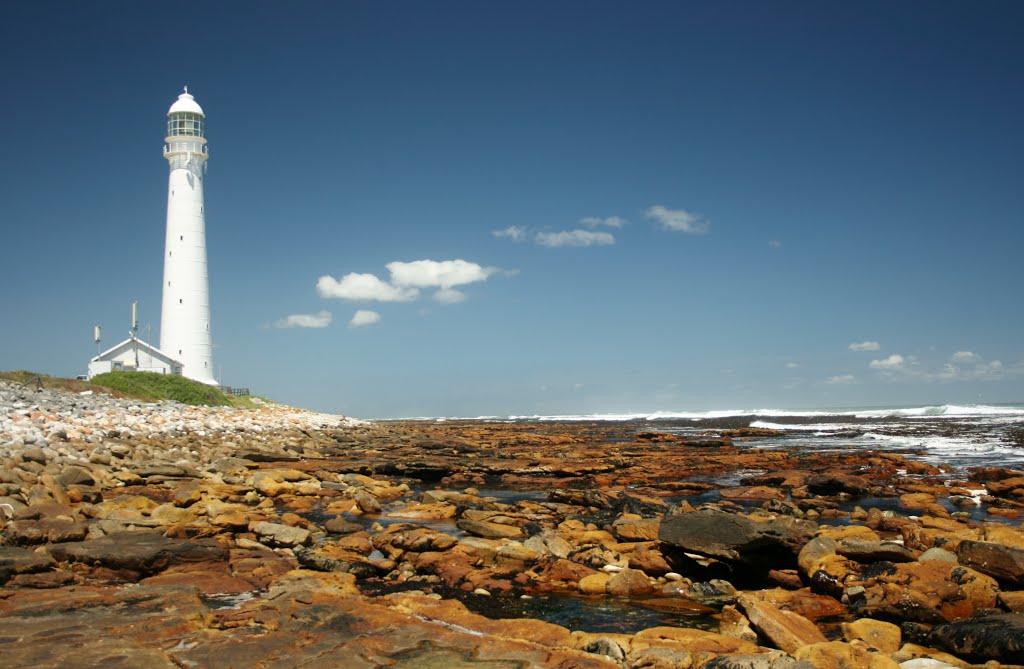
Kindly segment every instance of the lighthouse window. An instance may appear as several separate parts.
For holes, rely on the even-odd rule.
[[[181,297],[179,300],[179,304],[183,304],[183,300]]]
[[[168,135],[178,135],[203,136],[203,118],[199,114],[184,112],[176,112],[172,117],[168,119]]]

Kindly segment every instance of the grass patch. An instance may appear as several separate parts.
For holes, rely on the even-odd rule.
[[[253,410],[277,406],[275,401],[256,395],[233,396],[224,394],[216,388],[181,377],[144,372],[121,371],[98,375],[90,382],[78,379],[58,377],[26,370],[0,371],[0,379],[34,389],[39,386],[46,389],[55,389],[78,393],[89,391],[125,399],[136,399],[150,401],[173,400],[192,405],[225,406]]]
[[[171,400],[191,405],[222,406],[231,406],[235,405],[227,396],[215,387],[191,380],[181,376],[132,371],[119,371],[96,375],[91,380],[93,384],[117,390],[135,397],[152,400]]]
[[[83,380],[51,376],[27,370],[15,370],[13,371],[0,371],[0,379],[33,388],[41,384],[43,388],[54,389],[59,389],[71,392],[98,391],[102,392],[104,390]]]
[[[261,396],[255,395],[244,395],[240,396],[226,395],[226,398],[232,407],[244,409],[257,409],[266,408],[277,405],[278,403]]]

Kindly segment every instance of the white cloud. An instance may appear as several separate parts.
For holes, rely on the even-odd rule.
[[[655,220],[665,230],[690,234],[706,234],[710,229],[710,223],[704,220],[697,214],[681,209],[675,210],[669,209],[661,205],[656,205],[647,209],[645,213],[646,217]]]
[[[859,352],[864,351],[876,351],[880,349],[880,344],[876,341],[865,341],[852,343],[848,347],[850,351],[855,351]]]
[[[986,362],[978,355],[968,352],[956,352],[951,358],[954,362],[946,363],[936,377],[939,381],[968,381],[983,380],[988,381],[1001,380],[1012,374],[1022,371],[1012,368],[1008,369],[1001,361],[997,360]],[[954,361],[963,364],[974,364],[969,367],[962,367]],[[966,353],[970,355],[960,355]]]
[[[799,364],[795,362],[787,362],[786,365],[785,365],[787,369],[795,369],[799,367]]]
[[[540,232],[536,234],[535,239],[538,244],[549,247],[582,247],[611,245],[615,243],[615,239],[612,234],[605,232],[599,232],[577,229],[572,231],[550,232]]]
[[[315,314],[293,314],[279,320],[274,323],[274,327],[283,329],[294,328],[326,328],[332,321],[332,315],[329,311],[323,310]]]
[[[348,273],[339,280],[327,275],[321,276],[317,283],[318,294],[323,298],[333,298],[356,301],[374,301],[391,302],[410,301],[418,298],[418,290],[410,287],[399,287],[383,281],[373,274]]]
[[[778,249],[782,248],[782,241],[775,239],[771,239],[768,243],[769,247],[773,249]]]
[[[894,354],[886,358],[878,360],[873,360],[869,363],[869,367],[873,369],[884,370],[895,370],[902,369],[907,361],[902,355]]]
[[[922,363],[917,357],[894,354],[884,358],[870,361],[869,367],[878,372],[882,380],[889,382],[952,382],[997,381],[1024,374],[1024,362],[1008,365],[999,360],[986,361],[981,355],[970,351],[955,351],[945,363]]]
[[[349,328],[355,328],[362,327],[374,324],[380,321],[381,317],[379,313],[371,310],[357,310],[349,322]]]
[[[421,288],[440,288],[434,296],[440,302],[449,303],[461,301],[466,296],[452,287],[481,282],[498,271],[498,267],[487,267],[465,260],[415,260],[411,262],[391,261],[386,265],[391,276],[391,282],[385,282],[374,275],[350,273],[338,280],[328,276],[321,277],[316,283],[316,291],[321,297],[351,300],[361,300],[385,302],[409,302],[419,297]]]
[[[452,304],[464,301],[466,299],[466,295],[462,292],[453,288],[442,288],[435,292],[434,297],[435,300],[443,304]]]
[[[492,235],[499,238],[507,238],[517,242],[522,241],[526,238],[527,232],[526,228],[514,225],[503,229],[492,231]]]
[[[826,379],[825,383],[831,385],[847,385],[856,383],[856,377],[851,374],[832,376]]]
[[[390,275],[390,281],[386,282],[372,274],[349,273],[339,280],[325,275],[318,280],[317,291],[322,298],[335,298],[356,301],[402,302],[416,300],[420,295],[420,289],[437,288],[433,298],[444,305],[463,301],[467,296],[454,287],[482,281],[502,270],[459,259],[442,261],[422,260],[408,262],[394,261],[386,265]],[[369,323],[355,323],[356,327]]]
[[[998,360],[994,360],[986,363],[979,363],[972,371],[972,377],[987,380],[998,380],[1004,378],[1005,372],[1005,368],[1002,362]]]
[[[589,227],[602,227],[621,228],[629,221],[617,216],[613,216],[604,218],[596,217],[587,217],[579,220],[579,224]]]
[[[486,280],[489,276],[498,271],[497,268],[482,266],[476,263],[458,259],[445,261],[421,260],[410,262],[390,262],[386,266],[391,275],[391,283],[398,287],[436,287],[444,289]]]

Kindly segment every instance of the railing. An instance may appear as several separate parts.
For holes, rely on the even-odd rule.
[[[251,394],[249,388],[244,388],[240,387],[238,388],[227,386],[218,386],[218,389],[223,393],[235,396],[246,396]]]
[[[199,153],[203,154],[208,155],[208,145],[204,144],[199,147],[199,150],[189,150],[177,148],[173,150],[174,153]],[[170,144],[165,143],[164,148],[164,155],[172,153],[172,151]]]

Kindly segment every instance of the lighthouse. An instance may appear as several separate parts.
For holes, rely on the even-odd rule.
[[[184,91],[167,111],[167,127],[163,154],[169,164],[169,176],[160,337],[160,350],[181,363],[182,376],[216,386],[213,367],[206,243],[205,237],[204,178],[208,156],[204,112],[185,86]]]

